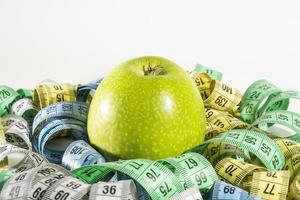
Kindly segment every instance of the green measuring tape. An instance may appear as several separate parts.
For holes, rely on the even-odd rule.
[[[273,104],[269,104],[270,101],[275,97],[280,94],[281,90],[277,87],[268,81],[266,80],[258,80],[249,86],[243,96],[241,106],[241,119],[246,122],[251,123],[265,111],[268,110],[286,110],[289,104],[289,99],[284,99],[277,102]]]
[[[174,158],[165,159],[163,160],[169,163],[175,167],[175,173],[176,177],[179,177],[180,181],[184,188],[185,189],[190,188],[194,186],[197,186],[201,192],[206,192],[211,188],[213,184],[218,178],[216,173],[214,169],[208,160],[199,154],[197,153],[189,152],[191,153],[186,153]]]
[[[197,64],[194,70],[196,72],[201,73],[205,73],[209,75],[212,79],[216,80],[221,81],[222,79],[223,74],[222,73],[215,70],[213,70],[210,68],[201,64]]]
[[[283,168],[285,160],[284,155],[277,144],[271,139],[265,135],[261,133],[250,130],[238,129],[232,130],[221,134],[214,138],[206,141],[202,144],[190,150],[191,151],[201,153],[206,149],[209,144],[218,142],[227,143],[231,144],[248,151],[257,157],[268,169],[274,170],[279,170]]]
[[[12,104],[19,96],[19,94],[11,88],[7,86],[1,85],[0,86],[0,117],[10,113],[10,108]]]
[[[295,134],[286,136],[287,137],[292,140],[297,141],[299,144],[300,140],[300,114],[289,111],[281,110],[279,110],[275,111],[267,112],[255,121],[252,125],[252,126],[256,126],[261,129],[266,131],[270,131],[270,127],[274,125],[275,124],[279,124],[284,126],[288,128],[293,131],[295,132],[293,133]]]
[[[87,183],[95,183],[101,180],[109,174],[113,170],[120,172],[127,175],[132,178],[144,188],[152,199],[166,199],[193,186],[197,186],[202,191],[206,191],[210,189],[213,184],[218,178],[212,166],[204,157],[199,154],[193,153],[187,153],[178,157],[166,159],[158,161],[154,161],[143,159],[139,159],[119,161],[101,164],[102,165],[87,166],[73,170],[72,173],[78,178]]]
[[[156,162],[144,159],[136,159],[132,160],[128,160],[106,163],[99,165],[91,166],[87,166],[77,169],[72,172],[76,177],[85,182],[90,183],[95,183],[102,179],[110,172],[114,170],[121,172],[129,176],[139,183],[148,193],[152,199],[165,199],[169,198],[178,192],[182,192],[184,190],[177,177],[166,167],[158,162]]]

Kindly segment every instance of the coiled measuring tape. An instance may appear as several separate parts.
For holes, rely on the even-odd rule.
[[[65,151],[62,160],[62,165],[67,169],[72,170],[83,166],[97,164],[101,164],[105,162],[105,161],[104,157],[89,145],[89,144],[82,140],[77,140],[70,144],[66,150]]]
[[[221,179],[226,181],[234,185],[239,186],[241,187],[241,183],[243,183],[246,177],[253,174],[253,172],[258,171],[266,171],[266,169],[260,166],[258,166],[248,163],[231,158],[227,157],[218,162],[216,166],[215,165],[215,169]]]
[[[190,153],[183,154],[180,156],[172,158],[164,159],[161,161],[166,161],[174,167],[175,167],[175,171],[174,174],[180,179],[181,185],[183,185],[184,189],[190,188],[194,186],[197,186],[199,190],[205,193],[206,192],[210,189],[214,182],[214,181],[218,180],[217,174],[211,165],[204,157],[199,154],[190,152]]]
[[[205,138],[206,140],[214,137],[220,133],[231,130],[231,129],[242,128],[246,128],[250,125],[236,118],[230,114],[229,113],[223,112],[210,108],[205,108],[206,118],[208,124],[206,127],[206,136]]]
[[[1,199],[27,199],[36,200],[40,199],[51,200],[55,199],[68,200],[83,200],[81,199],[100,200],[116,199],[125,200],[136,199],[136,190],[133,181],[129,180],[108,183],[106,182],[99,182],[92,185],[84,183],[77,179],[71,176],[69,172],[63,168],[57,165],[49,163],[41,167],[30,169],[26,171],[15,174],[13,174],[9,171],[0,171],[0,183],[3,184],[3,181],[6,181],[3,187],[0,195]]]
[[[80,85],[77,88],[77,94],[76,98],[78,102],[79,101],[90,103],[95,92],[99,85],[103,79],[98,79],[100,80],[97,80],[90,82],[86,84]]]
[[[288,98],[273,103],[269,103],[270,101],[282,92],[280,89],[268,81],[266,80],[259,80],[250,85],[244,94],[242,99],[241,110],[241,119],[246,122],[251,123],[264,112],[267,110],[284,110],[288,107],[289,103],[289,102]],[[265,102],[263,101],[266,100]]]
[[[8,86],[0,85],[0,117],[2,116],[10,113],[10,109],[13,102],[19,98],[19,94],[16,91],[9,87]]]
[[[20,98],[25,98],[32,99],[33,93],[34,92],[30,89],[21,88],[16,91],[20,96]]]
[[[289,170],[290,174],[290,177],[291,181],[299,174],[300,170],[300,159],[299,144],[295,144],[295,142],[287,139],[276,139],[276,142],[285,154],[286,162],[284,168],[284,169]]]
[[[217,143],[213,143],[209,144],[203,153],[204,156],[214,165],[218,162],[225,157],[229,157],[238,159],[243,160],[251,160],[250,156],[248,151],[234,145],[228,143],[216,142]]]
[[[189,72],[190,77],[193,79],[196,86],[203,100],[207,99],[211,94],[211,84],[212,80],[210,76],[209,75],[205,73]]]
[[[285,159],[283,153],[278,146],[273,140],[261,133],[250,130],[239,129],[235,129],[221,134],[214,138],[206,141],[202,144],[190,150],[195,152],[202,153],[210,143],[223,142],[231,144],[241,148],[245,149],[254,155],[269,169],[275,169],[279,170],[283,168]]]
[[[41,109],[46,107],[49,105],[60,102],[67,101],[75,101],[76,97],[75,88],[75,86],[68,83],[63,84],[47,83],[42,83],[37,86],[34,90],[33,95],[33,102]]]
[[[298,175],[298,176],[294,178],[290,185],[289,190],[288,199],[295,200],[300,199],[300,175]]]
[[[177,193],[182,191],[186,188],[196,186],[203,191],[208,190],[217,179],[217,176],[209,162],[205,158],[198,154],[192,153],[187,153],[177,158],[173,158],[162,160],[157,162],[148,160],[140,159],[119,161],[98,165],[86,166],[73,170],[72,173],[78,178],[88,183],[94,183],[104,178],[107,174],[113,170],[116,170],[129,176],[142,186],[148,193],[152,199],[165,199],[169,198]]]
[[[266,112],[272,111],[277,108],[287,109],[289,104],[289,101],[287,101],[291,99],[295,99],[299,100],[300,98],[300,93],[297,91],[285,91],[281,92],[277,95],[272,98],[261,108],[261,112],[262,114]],[[286,105],[282,107],[278,107],[278,104],[282,104],[280,103],[285,103]]]
[[[263,130],[268,131],[269,131],[270,125],[279,124],[284,126],[288,128],[293,131],[294,131],[294,134],[289,136],[285,136],[300,143],[300,114],[289,111],[281,110],[274,110],[276,111],[271,111],[264,114],[253,123],[252,126],[259,126],[257,127]]]
[[[19,173],[18,173],[13,176],[5,183],[3,187],[0,195],[1,199],[8,199],[6,200],[15,199],[30,199],[32,200],[37,199],[41,199],[44,195],[47,189],[54,183],[58,180],[70,174],[69,172],[63,168],[57,165],[51,164],[47,164],[41,167],[35,168]]]
[[[194,69],[194,71],[200,73],[204,73],[210,76],[212,79],[220,81],[222,80],[222,75],[223,77],[222,73],[212,69],[208,67],[201,64],[197,64]]]
[[[32,99],[26,98],[22,98],[13,103],[13,104],[11,108],[11,112],[12,114],[20,116],[27,120],[28,123],[32,124],[33,119],[36,114],[37,114],[38,110],[38,109],[34,103],[33,103]]]
[[[283,138],[276,138],[278,139],[274,139],[274,140],[283,152],[285,156],[286,159],[290,157],[294,154],[300,151],[300,144],[295,142],[295,141]]]
[[[286,161],[284,168],[284,169],[289,170],[290,174],[290,177],[291,181],[293,180],[295,176],[297,176],[300,171],[300,144],[299,144],[294,141],[287,139],[277,138],[279,139],[275,139],[275,141],[284,153]]]
[[[85,182],[92,183],[96,183],[108,174],[112,170],[116,170],[128,175],[142,185],[144,189],[148,192],[152,199],[165,199],[169,198],[178,192],[182,192],[184,190],[178,179],[170,170],[159,163],[148,160],[142,159],[136,159],[134,160],[129,160],[119,161],[112,163],[105,163],[101,165],[97,165],[87,166],[81,168],[75,169],[72,173],[78,178]]]
[[[36,113],[37,113],[37,109],[31,99],[32,93],[32,91],[27,89],[19,89],[16,91],[9,87],[5,86],[0,86],[0,116],[3,116],[9,114],[9,113],[14,114],[20,116],[24,118],[30,122],[31,120],[31,123],[33,118]]]
[[[239,110],[242,97],[241,93],[236,89],[229,86],[223,83],[218,82],[213,80],[211,84],[211,89],[212,91],[210,95],[204,102],[206,104],[210,107],[221,111],[226,111],[236,116],[239,116]]]
[[[226,111],[236,116],[239,116],[240,103],[241,103],[242,96],[240,92],[236,89],[227,85],[216,80],[212,80],[207,74],[192,72],[190,74],[191,78],[195,81],[197,87],[201,95],[205,105],[207,107],[213,108],[222,111]]]
[[[282,126],[289,130],[289,134],[273,135],[285,138],[274,139],[284,153],[286,162],[284,168],[289,170],[291,183],[290,188],[291,192],[299,190],[296,185],[300,168],[300,159],[299,146],[296,142],[300,141],[299,131],[300,125],[300,114],[290,111],[286,111],[289,105],[289,99],[299,99],[300,93],[296,91],[282,91],[272,84],[265,80],[261,80],[252,84],[247,90],[244,97],[248,101],[243,101],[244,111],[241,116],[246,121],[253,122],[252,127],[257,127],[268,132],[272,133],[271,127],[278,125]],[[293,198],[298,196],[290,192],[289,197]]]
[[[39,111],[39,112],[35,117],[33,123],[33,129],[31,138],[36,151],[40,152],[43,155],[50,161],[58,164],[60,163],[65,149],[61,150],[51,150],[46,147],[46,143],[51,139],[56,137],[66,132],[62,131],[69,131],[68,133],[72,135],[75,140],[78,139],[88,141],[86,130],[86,125],[88,109],[88,105],[83,102],[61,102],[49,106]]]
[[[19,147],[9,144],[3,144],[1,145],[0,146],[0,160],[8,159],[7,158],[8,156],[12,156],[13,154],[17,154],[22,155],[21,160],[20,158],[11,165],[9,167],[9,170],[13,172],[21,172],[36,167],[41,166],[49,162],[40,155],[36,153]],[[7,169],[8,167],[9,166],[6,166],[1,169]]]
[[[5,136],[5,138],[6,142],[19,147],[31,150],[32,146],[29,137],[30,132],[30,128],[27,122],[22,118],[18,116],[14,115],[6,115],[6,116],[2,118],[2,126]]]

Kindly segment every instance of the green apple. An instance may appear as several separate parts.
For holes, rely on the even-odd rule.
[[[192,80],[184,70],[174,63],[164,58],[148,56],[150,57],[141,57],[130,60],[114,68],[110,74],[104,78],[97,90],[91,103],[88,118],[88,134],[91,144],[105,154],[111,155],[118,158],[125,159],[141,158],[152,159],[160,159],[179,155],[188,149],[200,144],[203,142],[205,135],[205,115],[203,102],[199,93]]]

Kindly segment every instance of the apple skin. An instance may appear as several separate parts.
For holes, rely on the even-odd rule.
[[[116,158],[125,159],[143,158],[155,160],[178,155],[191,148],[202,143],[205,136],[205,114],[203,102],[201,96],[192,80],[184,70],[174,63],[164,58],[151,56],[146,56],[133,59],[123,63],[112,70],[110,74],[103,79],[95,94],[91,103],[88,118],[88,134],[91,144],[106,155],[112,156]],[[154,67],[157,66],[163,70],[163,74],[149,75],[145,75],[144,69],[159,69]]]

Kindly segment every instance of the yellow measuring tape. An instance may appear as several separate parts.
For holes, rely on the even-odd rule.
[[[206,131],[206,138],[204,139],[209,139],[214,137],[223,132],[238,128],[247,128],[249,125],[233,116],[230,113],[224,112],[210,108],[205,108],[206,118],[207,122]]]
[[[37,105],[38,105],[40,109],[52,104],[64,101],[75,101],[76,99],[76,88],[74,85],[67,83],[62,84],[48,83],[38,85],[34,90],[33,95],[33,102]]]
[[[268,171],[266,172],[254,172],[253,175],[253,179],[251,187],[250,193],[253,194],[257,195],[265,199],[279,200],[287,198],[286,197],[288,192],[290,175],[288,171]]]
[[[190,75],[193,80],[194,80],[197,87],[203,99],[206,106],[207,107],[213,108],[222,111],[226,111],[234,115],[235,116],[239,116],[240,114],[240,110],[239,110],[241,103],[242,96],[239,90],[220,82],[221,81],[211,79],[208,74],[195,72],[191,72]]]
[[[227,157],[218,162],[216,166],[215,165],[215,169],[221,179],[226,181],[234,185],[241,186],[241,182],[242,183],[246,181],[244,180],[247,176],[251,176],[255,171],[265,171],[267,170],[263,167],[255,165]]]

